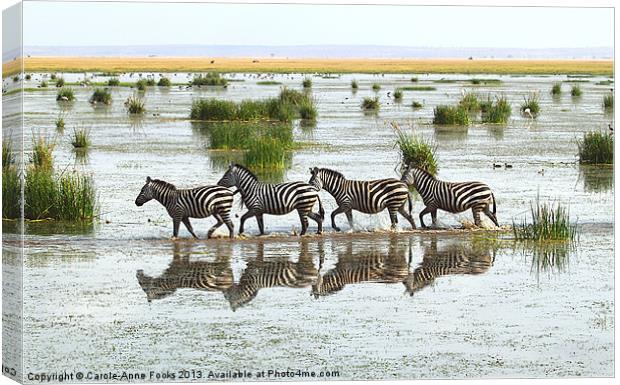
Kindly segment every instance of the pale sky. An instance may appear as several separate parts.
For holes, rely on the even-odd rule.
[[[393,45],[431,47],[501,47],[538,48],[613,47],[613,8],[473,7],[407,6],[219,4],[177,3],[173,4],[151,3],[93,3],[25,1],[24,6],[24,45],[61,45],[66,46],[191,44],[196,45],[287,45],[336,44]]]

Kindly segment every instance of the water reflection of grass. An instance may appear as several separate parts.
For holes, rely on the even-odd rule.
[[[570,242],[558,242],[536,243],[531,242],[522,244],[524,254],[531,254],[531,267],[530,271],[538,277],[542,273],[562,273],[568,270],[569,262],[569,257],[574,248],[574,243]]]
[[[579,169],[581,178],[583,179],[584,189],[587,192],[606,192],[613,189],[614,183],[614,178],[613,167],[606,166],[584,165],[580,165]]]

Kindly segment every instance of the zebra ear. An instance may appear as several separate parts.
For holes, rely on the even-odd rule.
[[[151,182],[151,180],[150,176],[147,176],[146,180],[146,184],[147,183]]]
[[[311,174],[314,174],[314,170],[311,166],[309,169]]]

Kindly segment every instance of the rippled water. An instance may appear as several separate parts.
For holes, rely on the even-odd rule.
[[[552,83],[567,77],[499,76],[501,85],[471,86],[468,75],[422,75],[415,84],[405,75],[349,75],[328,79],[313,77],[313,92],[320,112],[316,127],[295,127],[296,139],[312,144],[294,152],[286,180],[308,180],[310,166],[334,167],[350,178],[366,179],[394,176],[398,157],[390,121],[435,141],[443,180],[484,180],[496,193],[500,225],[520,221],[537,195],[544,201],[559,200],[570,205],[571,217],[580,224],[580,242],[573,248],[538,249],[514,244],[507,233],[449,231],[387,232],[389,216],[354,213],[356,232],[322,237],[286,238],[294,227],[299,228],[297,214],[265,218],[266,231],[273,236],[256,240],[257,226],[253,219],[247,222],[248,240],[169,241],[173,227],[163,207],[154,202],[139,208],[133,204],[147,174],[185,187],[213,183],[224,173],[215,153],[207,151],[208,138],[187,119],[193,98],[214,96],[236,100],[277,95],[281,86],[259,86],[255,75],[235,74],[236,81],[224,89],[151,89],[146,92],[147,115],[134,120],[125,113],[121,102],[133,91],[126,88],[115,89],[113,106],[95,109],[86,102],[93,89],[76,87],[77,101],[67,109],[55,102],[56,89],[28,92],[24,101],[26,135],[42,132],[56,138],[55,161],[58,168],[77,167],[95,175],[101,206],[101,221],[89,226],[26,224],[24,274],[24,345],[27,370],[139,371],[300,369],[338,371],[341,379],[584,376],[613,376],[613,272],[613,169],[578,166],[576,140],[589,130],[606,128],[613,118],[602,110],[602,99],[609,87],[594,84],[606,78],[586,78],[581,99],[570,98],[568,82],[558,100],[548,94]],[[430,125],[435,104],[457,102],[463,89],[508,96],[514,113],[507,126],[475,124],[466,129]],[[74,127],[89,127],[93,144],[86,160],[77,161],[68,138]],[[534,122],[517,114],[524,95],[540,90],[542,115]],[[369,85],[380,82],[381,111],[375,116],[361,113],[361,98],[375,95]],[[406,91],[403,103],[395,103],[386,94],[403,85],[430,85],[435,91]],[[472,213],[455,215],[439,212],[440,226],[456,227]],[[273,79],[298,89],[302,75],[277,75]],[[204,237],[213,220],[193,220],[198,235]],[[53,121],[62,113],[67,123],[64,134],[57,132]],[[13,223],[4,222],[5,242],[14,242]],[[328,214],[337,206],[328,194],[321,196]],[[513,164],[513,169],[493,169],[493,162]],[[355,77],[361,88],[352,94],[349,82]],[[410,109],[412,99],[424,103],[422,110]],[[9,270],[17,261],[5,255],[3,260]],[[81,79],[84,74],[65,74],[66,81]],[[172,82],[186,81],[188,74],[178,74]],[[432,83],[441,78],[459,80],[453,83]],[[414,205],[415,213],[423,209],[419,199]],[[350,230],[343,216],[338,223]],[[43,75],[35,74],[31,86]]]

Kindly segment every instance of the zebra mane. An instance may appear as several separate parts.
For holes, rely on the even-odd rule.
[[[322,168],[318,170],[320,171],[318,172],[322,171],[331,176],[334,176],[339,178],[346,179],[346,177],[341,173],[337,171],[330,169],[326,168]]]
[[[156,179],[151,179],[151,183],[159,187],[162,187],[173,190],[176,190],[176,186],[171,183],[162,180]]]
[[[258,179],[255,174],[246,167],[240,164],[234,164],[233,166],[240,169],[244,171],[255,180],[258,181]]]
[[[435,176],[431,174],[427,171],[421,168],[417,167],[410,167],[410,169],[414,169],[419,171],[424,175],[434,180],[436,180],[436,178]]]

